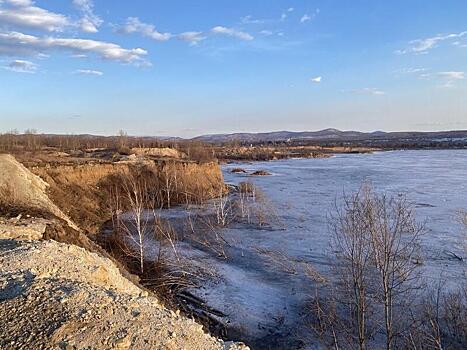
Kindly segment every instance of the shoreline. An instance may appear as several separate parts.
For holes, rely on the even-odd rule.
[[[404,148],[382,149],[375,149],[366,151],[358,152],[329,152],[323,153],[323,156],[316,157],[310,156],[298,156],[294,155],[289,157],[285,157],[269,159],[262,159],[226,158],[218,158],[218,161],[221,166],[232,164],[252,164],[260,162],[273,162],[285,160],[292,160],[315,159],[321,159],[332,158],[339,155],[353,155],[370,154],[389,153],[393,152],[414,151],[459,151],[463,150],[467,151],[467,148],[438,148],[434,147],[432,148]]]

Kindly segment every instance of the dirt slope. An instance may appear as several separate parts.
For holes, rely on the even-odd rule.
[[[46,191],[49,185],[39,177],[33,174],[12,156],[5,154],[0,154],[0,201],[14,205],[19,206],[37,209],[42,211],[46,211],[67,222],[69,226],[78,231],[77,226],[50,200],[46,193]]]
[[[49,198],[50,185],[38,176],[33,173],[10,155],[0,154],[0,238],[33,240],[46,239],[53,239],[65,243],[74,244],[94,252],[98,252],[105,256],[107,255],[98,245],[91,241],[63,211]],[[79,205],[79,200],[74,200],[74,204]]]
[[[136,160],[123,162],[70,165],[59,165],[47,167],[43,166],[30,168],[31,172],[40,177],[50,185],[47,192],[50,199],[87,234],[94,234],[99,231],[101,225],[111,219],[110,212],[108,207],[111,200],[109,196],[109,189],[114,189],[119,182],[118,175],[129,173],[144,173],[146,182],[155,188],[164,188],[168,176],[172,187],[172,204],[186,203],[186,193],[193,194],[202,199],[212,198],[212,194],[218,194],[224,184],[222,173],[218,164],[213,162],[209,163],[199,164],[193,162],[163,161],[146,161]],[[177,196],[176,187],[180,188],[180,192]]]
[[[0,317],[2,324],[0,331],[0,349],[7,349],[188,349],[192,350],[229,349],[248,349],[244,346],[223,342],[205,334],[201,326],[192,321],[164,308],[155,297],[148,297],[146,293],[124,278],[110,260],[102,258],[81,248],[50,241],[24,241],[0,240]]]

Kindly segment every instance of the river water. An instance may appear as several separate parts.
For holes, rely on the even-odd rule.
[[[467,208],[467,150],[446,150],[442,151],[401,151],[354,155],[339,155],[325,159],[297,159],[246,164],[231,164],[223,167],[226,183],[253,182],[271,199],[287,229],[277,234],[267,233],[268,246],[282,249],[292,256],[305,259],[309,258],[318,263],[326,263],[329,245],[328,217],[344,194],[357,191],[364,181],[371,182],[376,191],[395,195],[404,193],[416,209],[418,220],[425,223],[428,232],[423,239],[424,252],[433,269],[432,275],[436,276],[443,272],[450,280],[460,277],[461,269],[445,268],[446,251],[450,251],[463,256],[462,237],[462,228],[458,220],[459,211]],[[232,174],[230,169],[240,167],[248,171],[267,170],[273,176],[253,177],[242,174]]]
[[[458,218],[459,210],[467,210],[467,150],[432,150],[426,151],[401,151],[343,155],[319,159],[294,159],[266,162],[228,164],[223,167],[225,182],[236,185],[246,181],[254,182],[268,200],[267,212],[275,214],[270,224],[261,227],[243,222],[234,223],[220,230],[226,255],[219,257],[219,251],[193,242],[188,238],[177,242],[178,255],[186,264],[200,273],[202,280],[201,287],[189,291],[205,300],[208,306],[226,314],[219,320],[227,326],[229,339],[246,341],[253,349],[315,349],[317,344],[304,320],[308,312],[307,306],[310,299],[321,284],[319,276],[332,280],[333,252],[330,245],[329,218],[345,193],[351,193],[359,189],[363,182],[371,182],[376,191],[394,195],[405,194],[415,209],[418,221],[425,223],[426,233],[422,239],[423,263],[420,267],[427,285],[436,285],[441,278],[447,287],[454,288],[466,282],[467,264],[466,241],[467,233]],[[180,207],[162,211],[162,216],[172,222],[181,221],[186,223],[186,215],[197,214]],[[248,175],[257,170],[265,170],[272,175],[256,177]],[[154,252],[150,249],[145,253],[150,260],[159,249],[154,245]],[[245,168],[246,173],[231,173],[232,168]],[[456,259],[452,253],[464,260]]]
[[[329,215],[345,193],[356,191],[366,181],[370,181],[376,191],[394,194],[404,193],[415,208],[418,220],[425,223],[427,232],[422,241],[423,261],[423,276],[430,284],[442,277],[451,287],[466,280],[466,258],[464,229],[458,220],[458,210],[467,209],[467,151],[463,150],[399,151],[367,154],[337,155],[331,158],[317,159],[293,159],[269,162],[230,164],[223,167],[225,181],[234,185],[247,180],[255,183],[265,194],[275,208],[280,223],[264,229],[242,225],[236,225],[224,230],[223,234],[228,244],[227,259],[219,259],[206,251],[190,252],[192,258],[198,263],[212,268],[218,277],[194,292],[227,315],[226,322],[232,327],[230,337],[241,337],[256,348],[274,349],[289,348],[305,344],[308,331],[300,321],[306,312],[306,303],[313,291],[314,282],[309,279],[308,266],[325,276],[329,274],[332,260],[332,252],[330,248]],[[238,166],[250,173],[257,170],[266,170],[271,176],[255,177],[244,174],[234,174],[230,171]],[[453,259],[451,253],[463,257],[464,261]]]

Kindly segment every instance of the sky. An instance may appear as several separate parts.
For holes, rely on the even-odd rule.
[[[467,0],[215,0],[138,0],[126,1],[104,0],[0,0],[0,131],[34,129],[42,133],[115,135],[121,129],[132,135],[152,135],[189,137],[214,133],[317,130],[328,128],[365,131],[438,130],[467,129]]]

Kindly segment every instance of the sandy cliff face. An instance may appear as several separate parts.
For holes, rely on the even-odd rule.
[[[171,148],[143,148],[139,147],[137,148],[132,148],[131,150],[134,154],[139,155],[148,156],[152,156],[164,158],[165,157],[179,159],[187,158],[186,154],[178,150]]]
[[[101,164],[97,163],[95,164],[73,165],[61,165],[50,167],[41,167],[31,168],[32,173],[33,172],[49,184],[48,194],[52,201],[66,213],[74,222],[78,223],[79,227],[86,232],[96,232],[101,224],[109,219],[109,214],[106,209],[108,202],[107,193],[100,185],[104,180],[118,173],[125,173],[129,171],[129,164]]]
[[[100,162],[69,165],[49,164],[27,168],[10,155],[0,155],[0,209],[3,202],[8,206],[23,208],[33,217],[20,216],[11,226],[11,218],[0,218],[0,235],[15,239],[38,239],[42,238],[53,239],[66,243],[75,244],[91,251],[99,251],[98,247],[84,235],[88,233],[97,233],[102,225],[111,219],[111,212],[109,208],[110,198],[109,189],[121,182],[120,176],[134,172],[138,173],[147,181],[149,189],[163,191],[168,183],[170,186],[172,206],[182,203],[201,201],[219,195],[225,188],[222,172],[217,162],[202,163],[169,160],[159,161],[140,160],[109,163]]]
[[[13,156],[2,154],[0,158],[0,237],[12,239],[25,240],[54,239],[66,243],[74,244],[92,251],[96,251],[106,255],[103,250],[84,235],[76,223],[49,197],[48,193],[51,189],[49,184],[18,162]],[[1,207],[9,208],[8,212],[15,212],[14,217],[10,217],[10,213],[1,213]],[[75,200],[73,205],[79,205],[80,201]]]
[[[180,161],[124,161],[126,162],[89,164],[69,166],[39,167],[31,168],[32,172],[44,180],[50,185],[47,192],[52,201],[86,232],[91,233],[96,233],[101,225],[111,218],[108,208],[110,200],[108,189],[117,181],[116,176],[134,171],[139,172],[144,168],[144,175],[148,183],[158,187],[166,187],[166,178],[168,178],[171,188],[173,204],[184,203],[186,197],[182,193],[196,194],[200,198],[206,199],[218,194],[224,186],[223,176],[219,165],[214,162],[198,164],[193,162]]]
[[[49,198],[46,193],[49,185],[39,177],[33,174],[12,156],[5,154],[0,154],[0,200],[11,205],[26,207],[48,212],[53,215],[67,222],[71,228],[77,229],[77,227],[63,211],[53,202]]]

